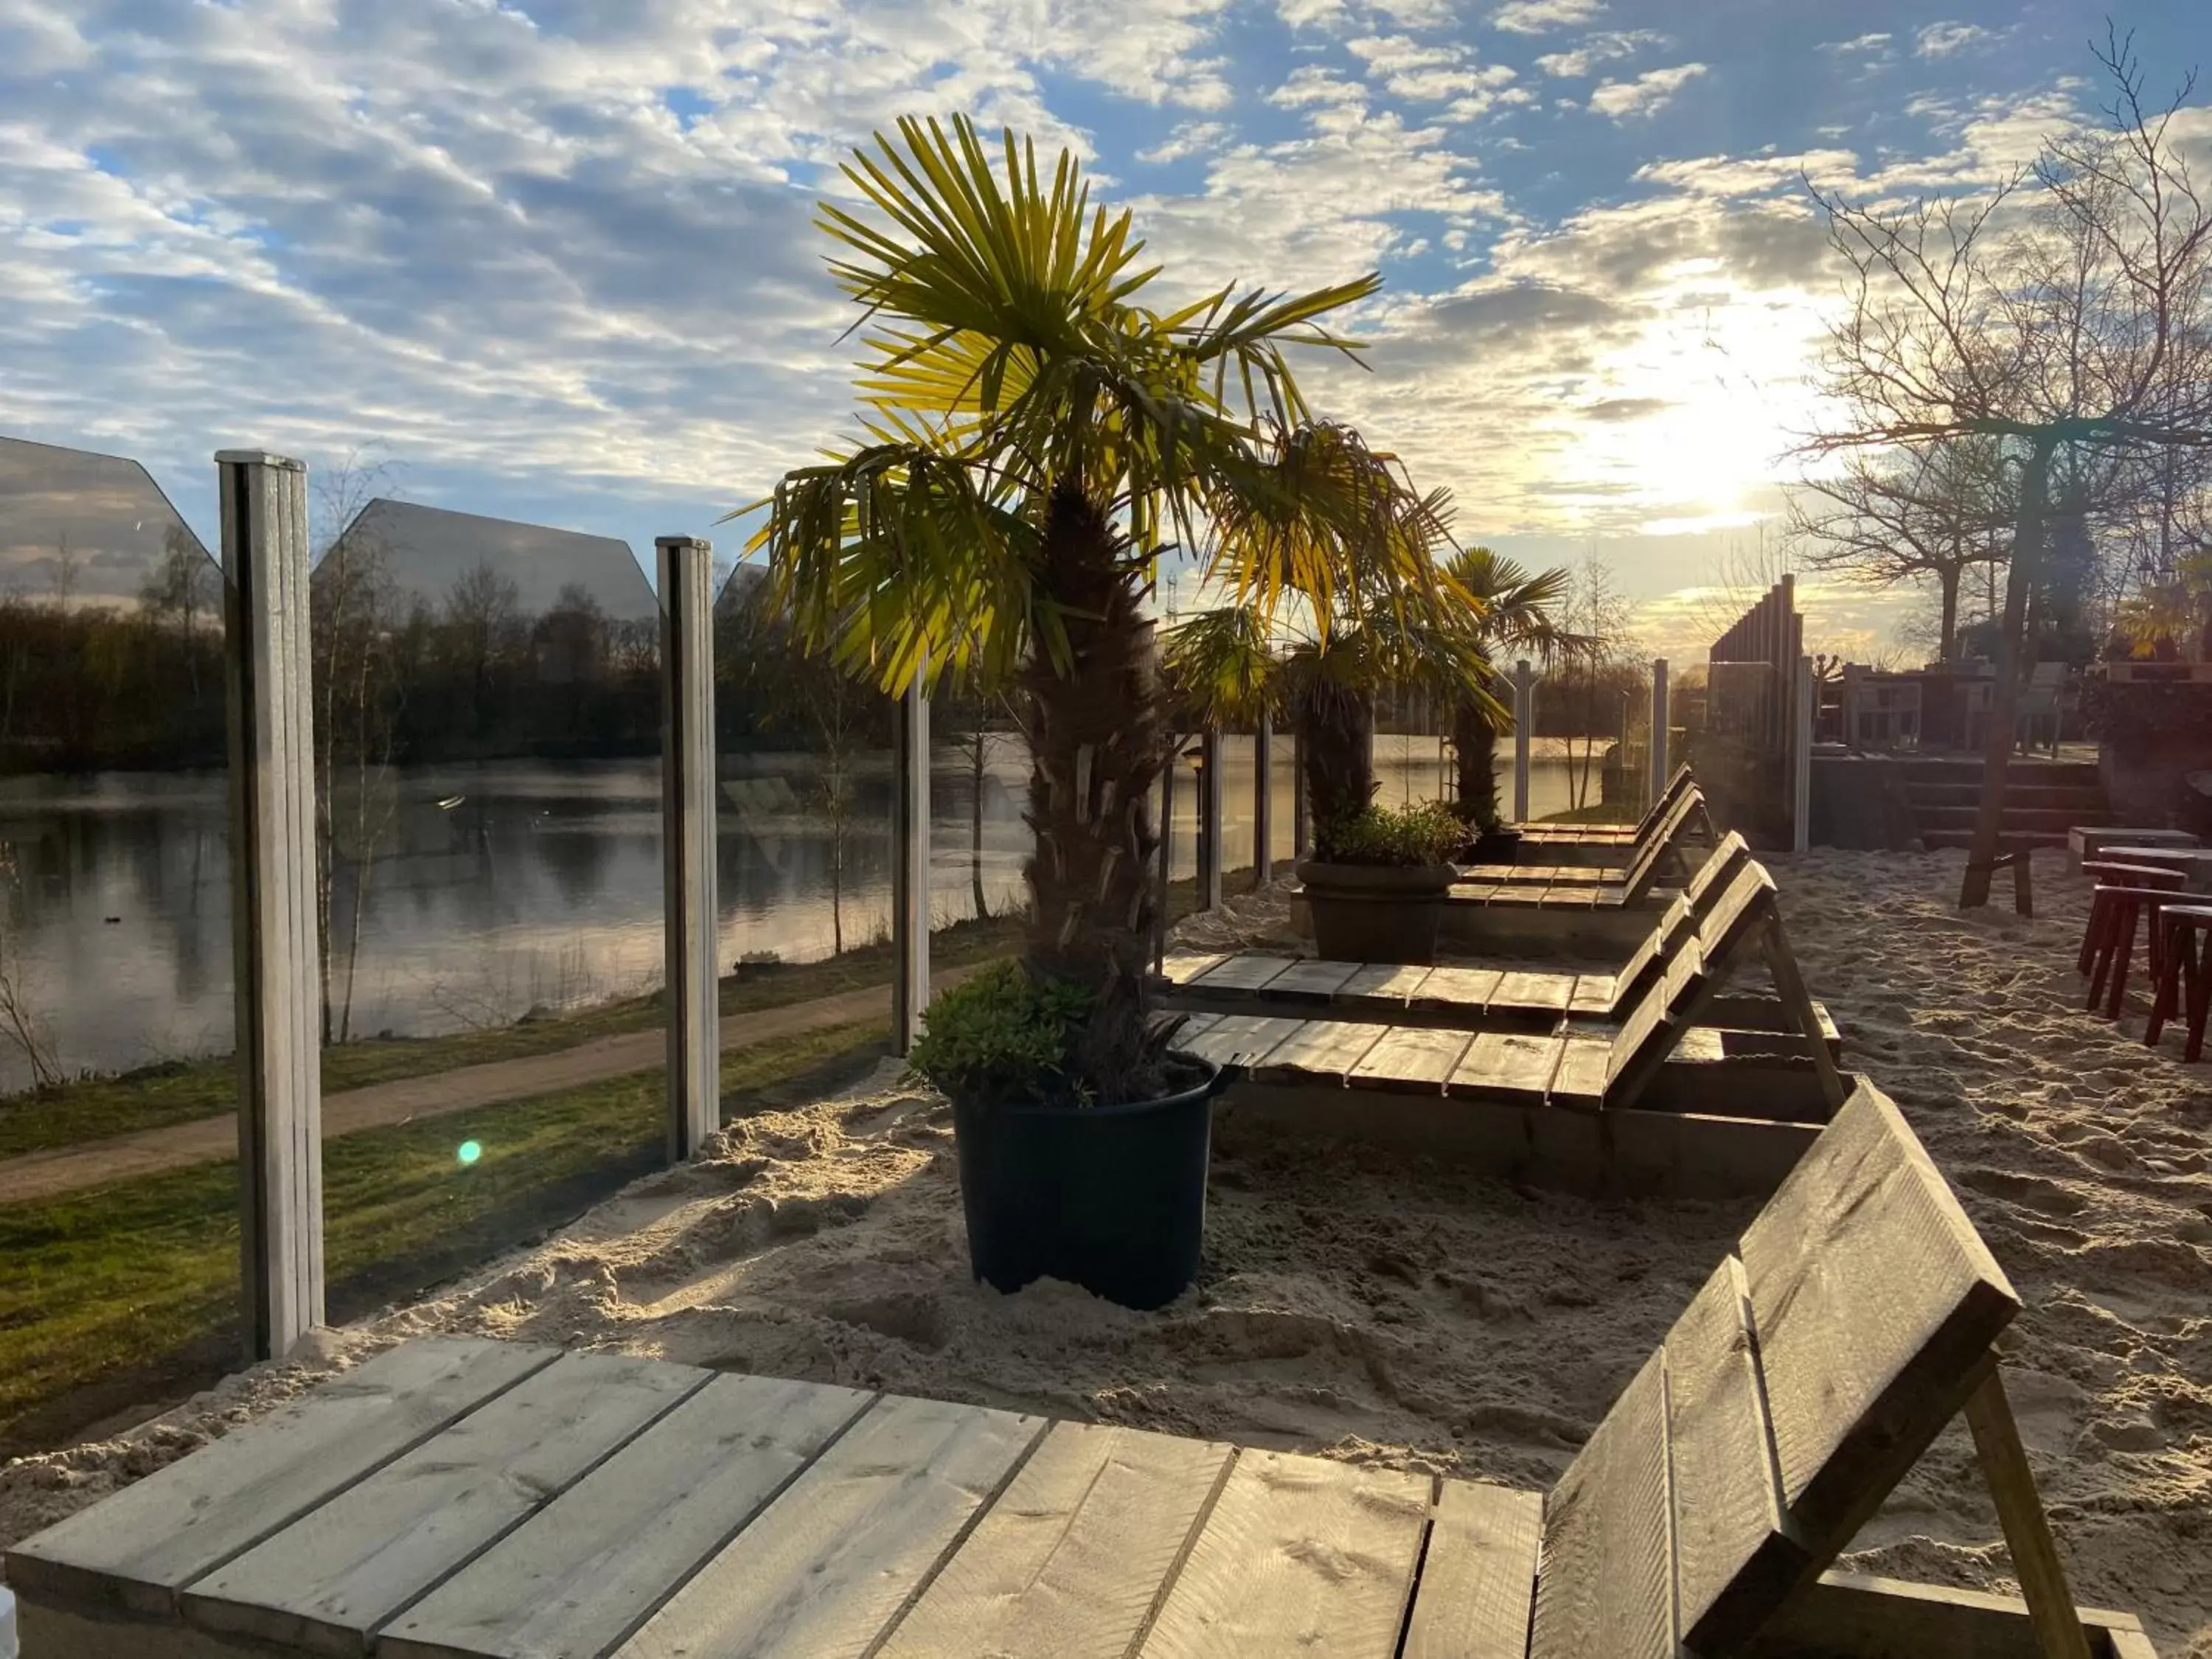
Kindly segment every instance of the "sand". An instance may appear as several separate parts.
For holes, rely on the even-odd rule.
[[[404,1335],[455,1330],[654,1354],[695,1363],[1030,1409],[1529,1486],[1553,1480],[1756,1206],[1576,1200],[1365,1149],[1263,1146],[1217,1158],[1201,1280],[1167,1311],[1136,1316],[1054,1283],[1004,1297],[968,1280],[947,1109],[885,1073],[857,1094],[740,1121],[698,1164],[642,1181],[544,1246],[489,1268],[437,1297],[318,1340],[301,1363],[259,1368],[129,1434],[0,1468],[0,1543],[38,1528]],[[2142,1613],[2165,1655],[2212,1659],[2212,1068],[2141,1047],[2139,1014],[2115,1028],[2082,1014],[2073,964],[2087,889],[2047,854],[2037,866],[2040,921],[1952,912],[1960,857],[1826,854],[1772,861],[1807,976],[1845,1029],[1849,1056],[1899,1100],[2029,1305],[2005,1343],[2008,1384],[2079,1597]],[[1963,1428],[1954,1428],[1863,1534],[1852,1565],[1963,1586],[2012,1589],[2007,1558]],[[1194,945],[1283,935],[1288,907],[1263,893],[1184,928]]]

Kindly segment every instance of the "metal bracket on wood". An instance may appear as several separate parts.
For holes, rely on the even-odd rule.
[[[236,1055],[239,1073],[243,1328],[249,1359],[279,1358],[325,1317],[313,720],[306,467],[301,462],[254,450],[217,453],[224,593]]]
[[[662,690],[664,923],[667,1015],[667,1149],[671,1162],[692,1158],[720,1126],[720,1039],[717,864],[717,789],[714,698],[712,550],[709,542],[691,537],[656,538],[660,611]]]

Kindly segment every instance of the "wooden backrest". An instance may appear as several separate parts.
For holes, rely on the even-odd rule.
[[[1751,857],[1747,843],[1740,833],[1731,830],[1722,836],[1684,888],[1682,896],[1686,899],[1696,921],[1701,921],[1726,884]]]
[[[1692,775],[1690,766],[1686,763],[1677,766],[1660,794],[1650,803],[1635,827],[1635,839],[1639,844],[1650,836],[1654,828],[1679,796],[1689,787]]]
[[[1771,874],[1757,860],[1747,860],[1731,878],[1698,923],[1696,935],[1717,977],[1732,967],[1739,953],[1776,911],[1777,886]]]
[[[1693,785],[1674,799],[1652,834],[1639,843],[1626,872],[1626,896],[1632,900],[1639,898],[1650,889],[1660,864],[1687,828],[1694,811],[1702,805],[1702,793]]]
[[[1606,1103],[1627,1103],[1679,1041],[1686,1023],[1674,1018],[1676,1009],[1690,1005],[1706,979],[1705,963],[1696,938],[1685,939],[1667,960],[1664,970],[1637,997],[1613,1039],[1606,1068]]]
[[[1644,988],[1648,972],[1665,960],[1693,930],[1694,923],[1686,897],[1677,896],[1615,975],[1611,1014],[1616,1020]]]
[[[1992,1341],[2019,1310],[2017,1297],[1893,1103],[1863,1080],[1641,1369],[1547,1499],[1530,1659],[1676,1659],[1680,1644],[1705,1659],[1738,1653],[1797,1592],[1828,1565],[1942,1430],[1987,1370]]]

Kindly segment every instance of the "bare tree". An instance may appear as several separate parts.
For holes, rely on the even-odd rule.
[[[1790,534],[1811,568],[1837,572],[1871,587],[1884,588],[1934,580],[1940,612],[1935,629],[1936,656],[1947,663],[1956,656],[1962,587],[1975,567],[2001,565],[2008,548],[2007,483],[1999,445],[1988,438],[1958,437],[1887,454],[1853,453],[1835,476],[1808,478],[1790,499]]]
[[[1815,452],[1916,447],[1969,436],[2000,441],[2018,463],[2010,556],[1977,823],[1960,896],[1961,908],[1986,904],[2002,832],[2007,767],[2014,741],[2029,599],[2040,577],[2055,458],[2072,447],[2147,459],[2168,447],[2212,447],[2212,217],[2168,129],[2193,88],[2193,76],[2163,108],[2147,104],[2131,40],[2112,30],[2096,54],[2114,88],[2105,130],[2076,131],[2050,141],[2034,167],[1978,197],[1929,199],[1898,208],[1814,192],[1828,216],[1832,243],[1850,273],[1848,307],[1832,331],[1826,389],[1850,411],[1849,423],[1812,440]]]

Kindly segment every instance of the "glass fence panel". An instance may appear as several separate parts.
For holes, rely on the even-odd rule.
[[[378,499],[320,547],[312,580],[325,1098],[326,1261],[332,1316],[341,1318],[442,1278],[552,1226],[657,1161],[663,1147],[662,1012],[653,996],[663,977],[658,605],[647,577],[623,541]],[[524,1061],[605,1038],[555,1091]],[[404,1121],[390,1086],[405,1079]]]
[[[1030,754],[1011,698],[950,686],[941,690],[931,705],[931,905],[933,971],[940,971],[1018,952],[1030,900],[1024,872],[1033,839],[1022,817],[1028,794]]]
[[[1232,893],[1249,890],[1254,884],[1256,789],[1256,733],[1249,731],[1224,732],[1220,739],[1223,774],[1223,828],[1225,890]]]
[[[240,1286],[222,581],[216,562],[140,464],[130,460],[0,438],[0,1456],[65,1443],[101,1417],[180,1396],[238,1360]],[[114,1178],[115,1138],[189,1126],[206,1133],[139,1150],[131,1177]]]
[[[1296,858],[1296,807],[1300,784],[1296,769],[1297,744],[1292,734],[1278,729],[1270,739],[1270,858],[1278,867]]]
[[[724,1109],[726,1115],[805,1080],[833,1081],[885,1054],[896,959],[891,943],[893,836],[893,702],[876,685],[849,677],[828,659],[800,651],[769,602],[763,571],[741,564],[725,583],[716,604],[717,872],[722,1009],[726,1017],[806,1006],[806,1015],[725,1025]]]

